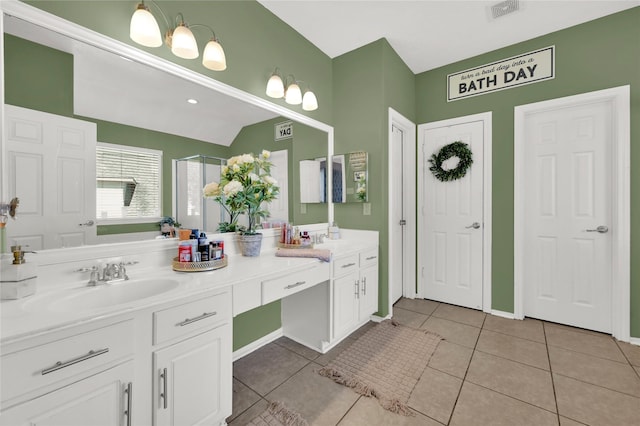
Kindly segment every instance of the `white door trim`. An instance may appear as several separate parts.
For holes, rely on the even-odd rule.
[[[393,170],[392,157],[393,125],[402,130],[406,136],[403,140],[404,163],[402,173],[405,186],[405,194],[415,194],[416,170],[416,125],[393,108],[389,108],[388,119],[388,177],[397,171]],[[407,237],[404,242],[404,251],[405,255],[404,264],[406,268],[404,272],[403,297],[416,298],[416,197],[406,196],[403,199],[406,224],[406,233]],[[392,229],[392,212],[393,206],[391,201],[394,197],[392,179],[388,178],[388,230]],[[388,273],[389,313],[392,314],[392,291],[391,280],[393,269],[404,265],[393,265],[389,255]],[[388,253],[390,253],[392,236],[388,234]]]
[[[624,341],[629,341],[630,335],[630,85],[529,104],[515,107],[514,114],[514,287],[514,318],[524,319],[524,278],[523,274],[524,232],[524,151],[522,147],[525,140],[524,122],[528,114],[593,102],[611,101],[614,107],[612,128],[613,132],[612,163],[612,240],[612,333],[615,338]]]
[[[483,219],[484,223],[483,248],[483,275],[482,279],[483,285],[483,312],[492,313],[491,293],[492,289],[491,273],[492,255],[492,111],[422,124],[418,125],[418,135],[422,135],[423,131],[435,128],[463,124],[482,120],[484,129],[483,140],[484,149],[483,176]],[[418,276],[418,295],[422,298],[426,297],[425,290],[424,262],[418,261],[418,267],[421,272]],[[421,211],[419,216],[424,216],[424,202],[423,192],[419,184],[418,191],[418,207]],[[425,173],[429,172],[423,161],[418,161],[418,174],[421,178],[420,182],[424,182]],[[421,253],[425,251],[424,241],[418,240],[418,260]],[[421,230],[418,223],[417,235],[421,235]]]

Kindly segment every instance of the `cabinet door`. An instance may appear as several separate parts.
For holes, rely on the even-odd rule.
[[[232,376],[231,345],[231,325],[225,325],[160,350],[154,352],[154,425],[159,426],[171,425],[182,426],[205,424],[214,424],[223,420],[231,414]]]
[[[129,401],[127,389],[133,390],[132,382],[133,378],[133,360],[125,363],[24,403],[2,412],[0,416],[0,425],[7,426],[112,426],[121,426],[133,424],[127,417],[130,409],[133,415],[135,410],[129,406]]]
[[[360,275],[360,295],[359,318],[361,321],[366,319],[371,315],[378,311],[378,266],[377,264],[361,270]]]
[[[358,275],[353,273],[334,280],[333,285],[333,318],[334,338],[338,338],[347,333],[351,332],[358,321],[358,279]]]

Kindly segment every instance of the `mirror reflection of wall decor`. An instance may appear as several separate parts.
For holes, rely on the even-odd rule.
[[[201,155],[195,155],[176,160],[175,174],[176,202],[175,208],[176,218],[183,228],[199,229],[208,232],[214,232],[219,223],[229,219],[224,217],[225,213],[219,204],[212,199],[203,197],[202,189],[209,181],[220,181],[221,167],[226,164],[226,159]]]
[[[336,203],[359,202],[368,202],[367,170],[368,158],[368,153],[363,151],[357,151],[333,156],[333,201]]]

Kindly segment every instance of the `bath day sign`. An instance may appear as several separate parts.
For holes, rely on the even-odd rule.
[[[448,102],[479,95],[547,80],[555,78],[555,45],[474,68],[447,75],[447,98]]]

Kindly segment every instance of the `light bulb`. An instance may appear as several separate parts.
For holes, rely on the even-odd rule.
[[[130,23],[130,38],[137,43],[149,47],[158,47],[162,45],[162,36],[157,22],[146,6],[142,3],[139,3],[132,17]]]
[[[268,81],[266,91],[267,95],[273,98],[280,98],[284,97],[285,91],[283,82],[280,76],[274,72]]]
[[[212,38],[205,47],[203,54],[203,66],[209,69],[216,71],[222,71],[226,69],[226,60],[224,51],[222,47],[216,39]]]
[[[294,82],[288,86],[285,95],[285,102],[294,105],[298,105],[302,103],[302,94],[300,89],[298,85]]]
[[[318,108],[318,104],[317,99],[315,95],[312,91],[308,90],[307,90],[304,95],[302,101],[302,106],[303,110],[309,111],[313,111],[317,109]]]
[[[190,29],[183,24],[180,24],[173,32],[171,42],[171,49],[172,53],[179,57],[186,59],[196,59],[199,55],[197,44],[193,34]]]

